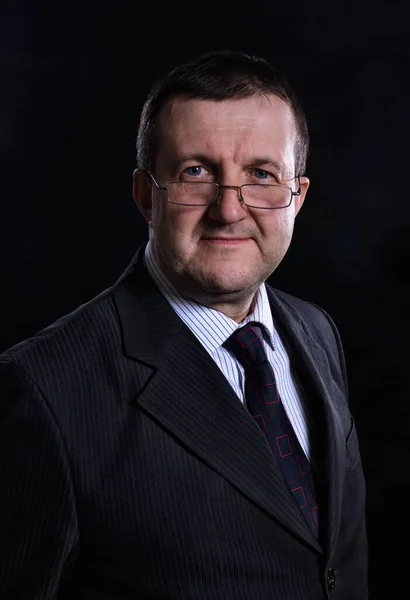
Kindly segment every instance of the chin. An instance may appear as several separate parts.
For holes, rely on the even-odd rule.
[[[212,278],[204,278],[200,283],[201,290],[206,294],[209,294],[228,297],[234,295],[236,296],[241,294],[246,295],[253,294],[260,285],[259,280],[257,282],[244,279],[243,277],[239,278],[226,278],[214,277]]]
[[[244,269],[240,270],[237,265],[231,269],[228,264],[219,268],[213,268],[209,269],[203,268],[193,268],[187,269],[180,281],[184,281],[186,291],[189,291],[190,295],[213,295],[224,296],[241,295],[248,296],[254,293],[263,281],[263,273]]]

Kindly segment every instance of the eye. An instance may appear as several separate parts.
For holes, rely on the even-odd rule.
[[[253,172],[254,172],[254,174],[257,179],[261,179],[265,180],[271,178],[272,176],[273,175],[269,172],[265,170],[257,168],[255,168]]]
[[[206,182],[209,181],[214,181],[214,176],[213,171],[206,167],[201,165],[193,165],[185,168],[181,173],[179,179],[183,181],[192,181],[195,179]]]
[[[193,166],[191,166],[186,168],[183,173],[184,174],[191,176],[198,177],[198,176],[206,174],[208,172],[204,167],[197,165]]]

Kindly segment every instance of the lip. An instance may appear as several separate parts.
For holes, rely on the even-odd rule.
[[[249,241],[250,238],[241,238],[221,237],[209,237],[205,238],[202,238],[202,240],[208,243],[219,245],[235,245],[242,244],[245,242]]]

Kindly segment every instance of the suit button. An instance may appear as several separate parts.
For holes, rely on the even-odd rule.
[[[335,573],[333,569],[328,569],[327,574],[327,584],[329,588],[331,590],[335,588],[336,582],[336,577]]]

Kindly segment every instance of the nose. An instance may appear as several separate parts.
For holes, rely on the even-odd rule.
[[[217,200],[209,207],[208,214],[211,219],[221,221],[225,223],[233,223],[241,220],[246,217],[246,208],[242,203],[240,186],[231,185],[221,185],[219,189],[219,194]]]

